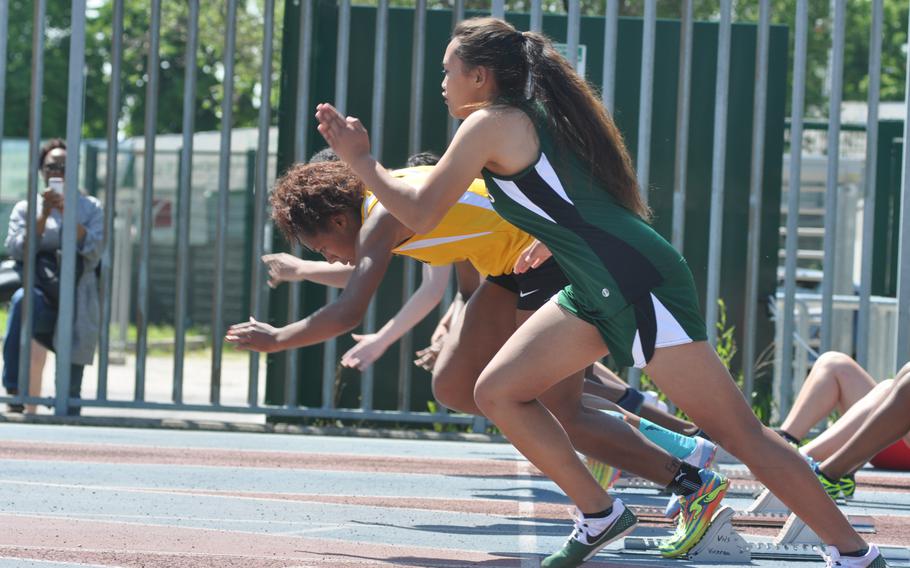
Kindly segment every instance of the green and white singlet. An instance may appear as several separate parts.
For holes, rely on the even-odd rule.
[[[577,156],[567,151],[558,152],[539,110],[523,108],[534,124],[540,141],[540,154],[535,164],[512,176],[501,176],[484,169],[483,176],[495,209],[502,217],[543,242],[564,271],[570,283],[556,298],[560,306],[597,328],[617,363],[623,366],[644,367],[658,348],[705,340],[706,332],[692,275],[683,257],[645,221],[618,203],[590,173]]]

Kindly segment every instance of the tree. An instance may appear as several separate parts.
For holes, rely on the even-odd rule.
[[[195,58],[187,58],[188,8],[185,2],[162,2],[161,22],[157,133],[173,133],[182,131],[184,71],[189,60],[197,67],[196,130],[220,129],[225,19],[225,2],[204,2],[200,3],[199,48]],[[125,0],[123,40],[121,133],[130,136],[142,134],[144,130],[150,15],[149,1],[145,0]],[[258,120],[264,0],[240,2],[237,13],[237,35],[235,57],[233,122],[234,126],[255,126]],[[106,137],[113,20],[113,3],[109,0],[88,12],[86,48],[86,86],[84,136],[88,138]],[[28,0],[11,0],[5,137],[24,137],[28,135],[31,65],[32,2]],[[45,60],[45,81],[42,137],[61,136],[65,133],[69,45],[70,3],[48,2]],[[280,43],[281,1],[276,6],[275,45]],[[278,77],[280,50],[275,49],[273,63],[274,77]],[[278,90],[273,88],[272,105],[277,108]]]
[[[9,4],[9,16],[7,52],[8,56],[6,82],[4,137],[28,138],[31,100],[31,85],[33,0],[11,0]],[[70,8],[69,2],[48,2],[47,6],[45,39],[44,86],[42,101],[42,137],[64,136],[66,121],[67,78],[69,43]]]

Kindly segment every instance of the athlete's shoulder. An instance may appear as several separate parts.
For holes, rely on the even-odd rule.
[[[414,232],[408,228],[389,212],[371,193],[370,196],[373,201],[371,202],[368,215],[364,217],[360,232],[360,240],[369,241],[374,239],[378,236],[383,236],[382,241],[393,245],[403,240],[413,236]]]
[[[477,110],[467,117],[463,123],[463,127],[486,131],[492,133],[502,133],[503,129],[516,128],[524,128],[530,121],[530,119],[525,111],[515,106],[503,104],[495,104]]]

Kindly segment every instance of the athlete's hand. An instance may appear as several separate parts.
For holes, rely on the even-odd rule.
[[[249,321],[231,326],[225,337],[226,342],[235,344],[236,349],[269,353],[283,350],[279,338],[279,329],[263,322],[258,321],[251,317]]]
[[[369,134],[358,118],[350,117],[345,117],[331,105],[327,103],[317,105],[316,117],[319,123],[318,130],[336,153],[345,163],[352,166],[360,159],[370,155],[370,145]]]
[[[438,356],[444,344],[444,341],[440,340],[423,349],[416,352],[417,359],[413,360],[415,365],[429,372],[433,372]]]
[[[296,257],[287,253],[265,254],[260,259],[268,266],[269,272],[268,286],[275,289],[281,282],[305,280],[305,275],[302,270],[302,261]]]
[[[365,335],[357,334],[351,334],[352,338],[358,343],[350,349],[342,356],[341,365],[347,367],[363,371],[370,366],[379,358],[384,354],[388,347],[386,343],[379,334],[374,333]]]
[[[536,240],[521,253],[515,263],[513,270],[515,274],[521,274],[530,269],[536,268],[553,255],[544,244]]]

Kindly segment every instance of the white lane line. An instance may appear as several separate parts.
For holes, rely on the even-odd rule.
[[[521,518],[519,522],[519,551],[521,555],[521,568],[539,568],[539,561],[537,557],[537,540],[534,519],[533,492],[529,498],[519,498],[519,514]],[[516,478],[516,485],[520,488],[530,481],[532,476],[529,462],[522,461],[518,463],[518,470]]]

